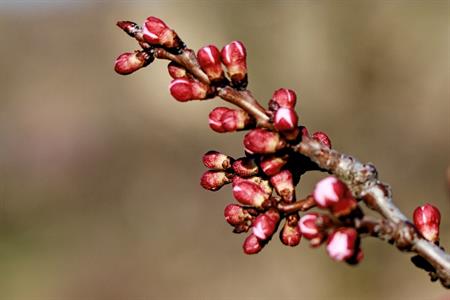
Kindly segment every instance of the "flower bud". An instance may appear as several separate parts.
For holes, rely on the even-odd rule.
[[[285,147],[285,143],[280,137],[278,133],[263,129],[259,128],[256,128],[247,133],[244,138],[244,142],[245,150],[250,153],[265,154],[273,153]]]
[[[318,205],[323,208],[332,208],[335,206],[340,210],[344,210],[348,205],[353,206],[356,202],[351,193],[347,187],[343,182],[332,176],[323,179],[316,184],[313,194],[315,200]]]
[[[192,79],[182,78],[177,79],[173,79],[169,87],[170,92],[173,97],[177,100],[181,102],[185,102],[191,100],[199,100],[207,98],[208,94],[208,86],[198,81]]]
[[[287,159],[281,157],[273,156],[273,155],[263,159],[260,163],[260,166],[262,170],[266,175],[271,176],[272,176],[280,172],[282,167],[287,163]]]
[[[431,242],[435,242],[439,241],[439,228],[441,216],[438,208],[428,203],[424,205],[417,207],[414,211],[413,216],[413,220],[416,227],[423,237]]]
[[[250,215],[243,207],[235,204],[230,204],[225,207],[224,211],[224,215],[226,220],[229,224],[234,226],[242,224],[252,217]]]
[[[154,17],[148,17],[144,23],[143,28],[143,40],[151,45],[157,45],[165,47],[169,49],[177,49],[185,47],[173,29],[170,29],[163,21],[158,18]]]
[[[250,234],[245,240],[243,246],[244,253],[249,255],[259,253],[262,249],[264,247],[264,243],[257,238],[254,234]]]
[[[127,75],[132,73],[149,64],[154,60],[154,57],[145,52],[141,51],[137,51],[133,52],[129,52],[121,54],[115,61],[115,71],[119,74],[123,75]]]
[[[168,71],[170,76],[174,79],[183,78],[187,78],[188,76],[188,74],[185,68],[174,62],[170,62],[168,65]]]
[[[213,191],[217,191],[218,190],[224,185],[231,182],[231,180],[224,171],[206,171],[202,176],[200,182],[201,186],[207,190]]]
[[[221,55],[219,51],[216,46],[212,45],[208,45],[198,50],[197,54],[197,58],[200,65],[203,70],[208,76],[211,81],[219,81],[224,79],[224,75],[221,62]]]
[[[224,47],[221,51],[221,55],[222,61],[226,67],[228,75],[234,85],[240,87],[245,88],[247,85],[247,72],[246,55],[246,51],[245,46],[241,42],[237,41],[233,41]]]
[[[331,149],[332,145],[331,146],[331,141],[328,136],[323,132],[319,131],[314,133],[313,132],[312,138],[316,140],[326,146]]]
[[[215,131],[221,133],[225,132],[227,131],[223,128],[223,124],[221,120],[223,115],[227,112],[232,110],[226,107],[215,107],[217,108],[213,109],[209,115],[209,120],[208,118],[210,128]]]
[[[284,88],[280,88],[273,93],[272,98],[269,102],[269,106],[271,110],[276,111],[280,108],[287,108],[292,109],[295,107],[297,98],[295,91],[288,89]]]
[[[274,210],[270,210],[270,213],[266,213],[258,215],[254,221],[252,226],[252,230],[253,234],[261,240],[267,240],[271,238],[277,227],[279,219],[280,218],[278,213]]]
[[[227,132],[232,132],[238,130],[245,129],[248,125],[252,123],[252,119],[248,114],[248,113],[242,110],[240,110],[230,109],[230,110],[224,113],[220,121],[222,122],[222,128]]]
[[[308,137],[310,136],[309,133],[308,129],[306,127],[302,126],[300,126],[301,131],[302,135],[302,137],[306,137],[304,136]]]
[[[359,246],[358,235],[357,231],[353,228],[342,227],[337,229],[332,233],[327,242],[327,250],[328,254],[333,260],[338,261],[342,261],[346,260],[350,258],[354,255],[357,250]]]
[[[280,107],[275,113],[274,122],[274,126],[277,130],[282,131],[291,131],[295,129],[297,129],[298,119],[297,115],[294,109],[290,108]]]
[[[252,182],[248,180],[244,180],[234,184],[233,189],[233,195],[237,201],[238,201],[242,204],[251,206],[256,207],[262,207],[269,199],[269,195],[256,183]]]
[[[280,195],[284,201],[291,202],[294,200],[295,196],[295,191],[293,183],[293,178],[292,173],[288,170],[284,170],[270,178],[270,182],[275,189],[275,190],[279,196]]]
[[[303,236],[308,239],[312,239],[316,237],[321,233],[317,224],[317,219],[319,218],[319,214],[317,213],[308,213],[301,217],[299,223],[298,221],[298,226]]]
[[[216,151],[211,150],[204,154],[202,159],[204,166],[210,169],[219,170],[225,170],[231,167],[233,159],[230,157],[226,155]]]
[[[237,159],[233,164],[232,166],[234,171],[238,176],[243,177],[250,177],[256,175],[259,171],[258,167],[253,158],[244,157],[244,158]]]
[[[290,220],[287,219],[280,233],[280,239],[281,241],[284,245],[293,247],[298,245],[300,243],[301,237],[302,234],[298,225],[298,215],[292,215],[290,216]]]

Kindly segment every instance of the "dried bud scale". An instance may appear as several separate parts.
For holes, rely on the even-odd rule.
[[[418,207],[414,210],[413,217],[414,224],[419,231],[422,235],[424,237],[428,240],[432,242],[439,242],[439,229],[441,217],[440,212],[438,208],[432,205],[427,203],[427,204]]]

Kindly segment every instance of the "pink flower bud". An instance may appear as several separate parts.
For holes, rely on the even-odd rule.
[[[249,182],[254,183],[257,185],[270,197],[272,193],[272,188],[269,183],[268,180],[264,180],[260,177],[259,176],[255,176],[247,178],[243,178],[239,176],[234,176],[232,180],[232,185],[233,187],[238,184],[242,182],[248,181]]]
[[[115,71],[119,74],[123,75],[127,75],[132,73],[138,70],[143,67],[147,66],[151,62],[155,59],[150,55],[145,52],[141,51],[136,51],[132,53],[130,52],[121,54],[115,61]]]
[[[266,175],[271,176],[272,176],[280,172],[282,167],[287,163],[287,159],[275,156],[274,157],[273,155],[263,159],[260,163],[260,166],[262,170]]]
[[[233,41],[224,47],[221,51],[221,57],[224,64],[227,68],[227,71],[232,83],[238,86],[245,87],[247,84],[247,72],[246,55],[246,51],[245,47],[241,42],[237,41]]]
[[[143,26],[143,39],[151,45],[157,45],[165,47],[169,49],[175,48],[179,48],[183,46],[183,44],[177,35],[174,30],[170,29],[163,21],[158,18],[154,17],[148,17],[145,22]]]
[[[188,77],[188,74],[185,68],[174,62],[170,62],[168,65],[168,70],[169,74],[173,79],[184,78]]]
[[[296,113],[294,109],[281,107],[275,112],[274,123],[275,128],[280,131],[291,131],[297,128],[298,120],[297,114]]]
[[[347,187],[343,182],[332,176],[330,176],[323,179],[316,184],[313,194],[314,198],[316,202],[320,207],[325,208],[329,207],[337,203],[348,195],[349,191]]]
[[[242,110],[238,110],[230,109],[230,110],[224,113],[221,118],[222,126],[226,132],[232,132],[234,131],[243,129],[247,127],[247,125],[251,124],[252,120],[248,113]]]
[[[259,128],[256,128],[247,133],[244,138],[244,142],[245,150],[250,153],[265,154],[273,153],[285,147],[285,143],[280,137],[278,133],[263,129]]]
[[[213,45],[209,45],[202,48],[198,50],[197,54],[197,58],[200,65],[203,70],[208,76],[211,81],[215,81],[222,80],[224,77],[221,61],[221,55],[217,47]]]
[[[275,212],[277,211],[271,210],[269,214],[265,213],[258,216],[256,218],[253,223],[252,228],[252,230],[253,234],[261,240],[267,240],[271,238],[275,231],[277,227],[279,219],[279,214]]]
[[[440,212],[438,208],[428,203],[424,205],[417,207],[414,211],[413,216],[413,220],[416,227],[423,237],[431,242],[435,242],[439,241],[439,228],[441,217]]]
[[[288,170],[284,170],[270,178],[270,182],[275,189],[275,190],[279,196],[280,195],[284,201],[291,202],[294,200],[295,196],[295,192],[292,173]]]
[[[264,247],[264,243],[257,238],[254,234],[250,234],[245,240],[243,246],[244,253],[249,255],[259,253],[262,249]]]
[[[272,110],[276,111],[280,108],[288,108],[292,109],[295,107],[297,98],[295,91],[288,89],[284,88],[280,88],[273,93],[272,98],[269,102],[269,106]]]
[[[173,79],[169,87],[170,92],[173,97],[177,100],[181,102],[185,102],[191,100],[199,100],[207,98],[208,94],[208,86],[198,81],[192,79],[182,78],[177,79]]]
[[[224,171],[206,171],[202,176],[200,182],[201,186],[207,190],[213,191],[217,191],[218,190],[224,185],[231,182],[231,180]]]
[[[256,164],[254,159],[245,157],[243,158],[237,159],[233,164],[232,166],[234,171],[238,176],[243,177],[250,177],[255,175],[258,174],[259,170],[257,164]]]
[[[328,136],[323,132],[319,131],[314,133],[313,132],[312,138],[316,140],[326,146],[331,149],[332,145],[331,146],[331,141]]]
[[[261,207],[269,200],[269,195],[257,184],[248,180],[247,180],[236,183],[233,187],[233,195],[237,201],[238,201],[242,204],[251,206],[256,207]]]
[[[298,226],[303,236],[308,239],[312,239],[315,238],[320,235],[320,231],[317,222],[319,215],[318,213],[308,213],[301,217],[300,221],[298,222]]]
[[[225,170],[231,167],[233,159],[230,157],[226,155],[216,151],[208,151],[208,152],[204,154],[202,159],[204,166],[210,169],[219,170]]]
[[[358,240],[358,232],[353,228],[349,228],[343,227],[337,229],[332,233],[327,242],[327,251],[329,256],[334,260],[339,261],[343,261],[348,259],[352,257],[357,249],[359,243]]]
[[[226,107],[216,107],[218,108],[213,109],[209,115],[209,124],[210,128],[217,132],[222,133],[227,131],[223,128],[223,124],[221,120],[223,115],[227,112],[232,110]]]
[[[229,224],[234,226],[242,224],[252,217],[250,215],[243,207],[235,204],[230,204],[225,207],[224,211],[224,215],[226,220]]]

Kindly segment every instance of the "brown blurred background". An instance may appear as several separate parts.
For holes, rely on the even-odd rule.
[[[113,73],[113,61],[119,54],[136,48],[136,43],[115,27],[116,20],[127,19],[140,22],[151,14],[163,18],[194,49],[213,42],[220,47],[234,39],[242,40],[247,47],[251,91],[265,104],[275,89],[282,87],[294,88],[299,94],[298,108],[301,120],[311,131],[323,130],[330,134],[335,148],[377,165],[382,179],[392,185],[396,202],[408,216],[419,203],[430,202],[440,207],[442,214],[442,244],[450,250],[450,202],[445,180],[446,167],[450,164],[449,1],[335,1],[139,1],[107,2],[103,1],[0,1],[0,299],[10,300],[223,299],[449,299],[449,294],[436,283],[429,282],[427,274],[413,267],[408,256],[379,240],[367,239],[362,242],[366,258],[358,268],[336,263],[327,257],[323,248],[312,251],[304,240],[297,248],[283,247],[276,238],[261,254],[249,257],[242,253],[241,246],[244,236],[233,234],[223,218],[223,207],[233,200],[228,187],[214,194],[200,189],[199,178],[202,172],[201,155],[212,148],[236,156],[242,155],[241,134],[219,135],[208,129],[207,113],[220,102],[179,104],[168,95],[166,63],[159,61],[127,78]],[[307,195],[321,174],[311,174],[304,178],[298,190],[299,195]]]

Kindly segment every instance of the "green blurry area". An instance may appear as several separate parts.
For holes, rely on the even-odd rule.
[[[0,300],[55,299],[70,300],[165,299],[446,299],[450,296],[436,283],[429,282],[427,274],[413,267],[408,256],[378,240],[364,239],[365,258],[361,266],[351,267],[331,261],[323,249],[311,250],[305,240],[296,248],[283,247],[276,238],[257,256],[242,255],[241,244],[245,236],[233,234],[223,218],[223,207],[233,201],[229,187],[213,194],[199,187],[202,154],[212,148],[237,157],[242,155],[242,134],[219,135],[208,128],[207,115],[220,101],[177,103],[168,93],[169,78],[165,62],[159,61],[131,76],[124,77],[113,73],[113,61],[120,53],[136,49],[136,43],[114,26],[117,20],[128,19],[139,23],[151,14],[163,18],[194,49],[212,43],[220,47],[233,40],[241,40],[247,46],[250,88],[265,105],[275,89],[285,87],[297,90],[300,121],[312,131],[323,130],[329,134],[336,149],[377,165],[381,179],[392,184],[395,202],[409,216],[418,204],[430,202],[438,206],[442,214],[442,245],[450,250],[450,204],[444,173],[450,164],[449,3],[444,1],[124,1],[115,3],[74,1],[0,2],[0,223]],[[300,196],[309,194],[321,173],[304,176],[297,191]]]

